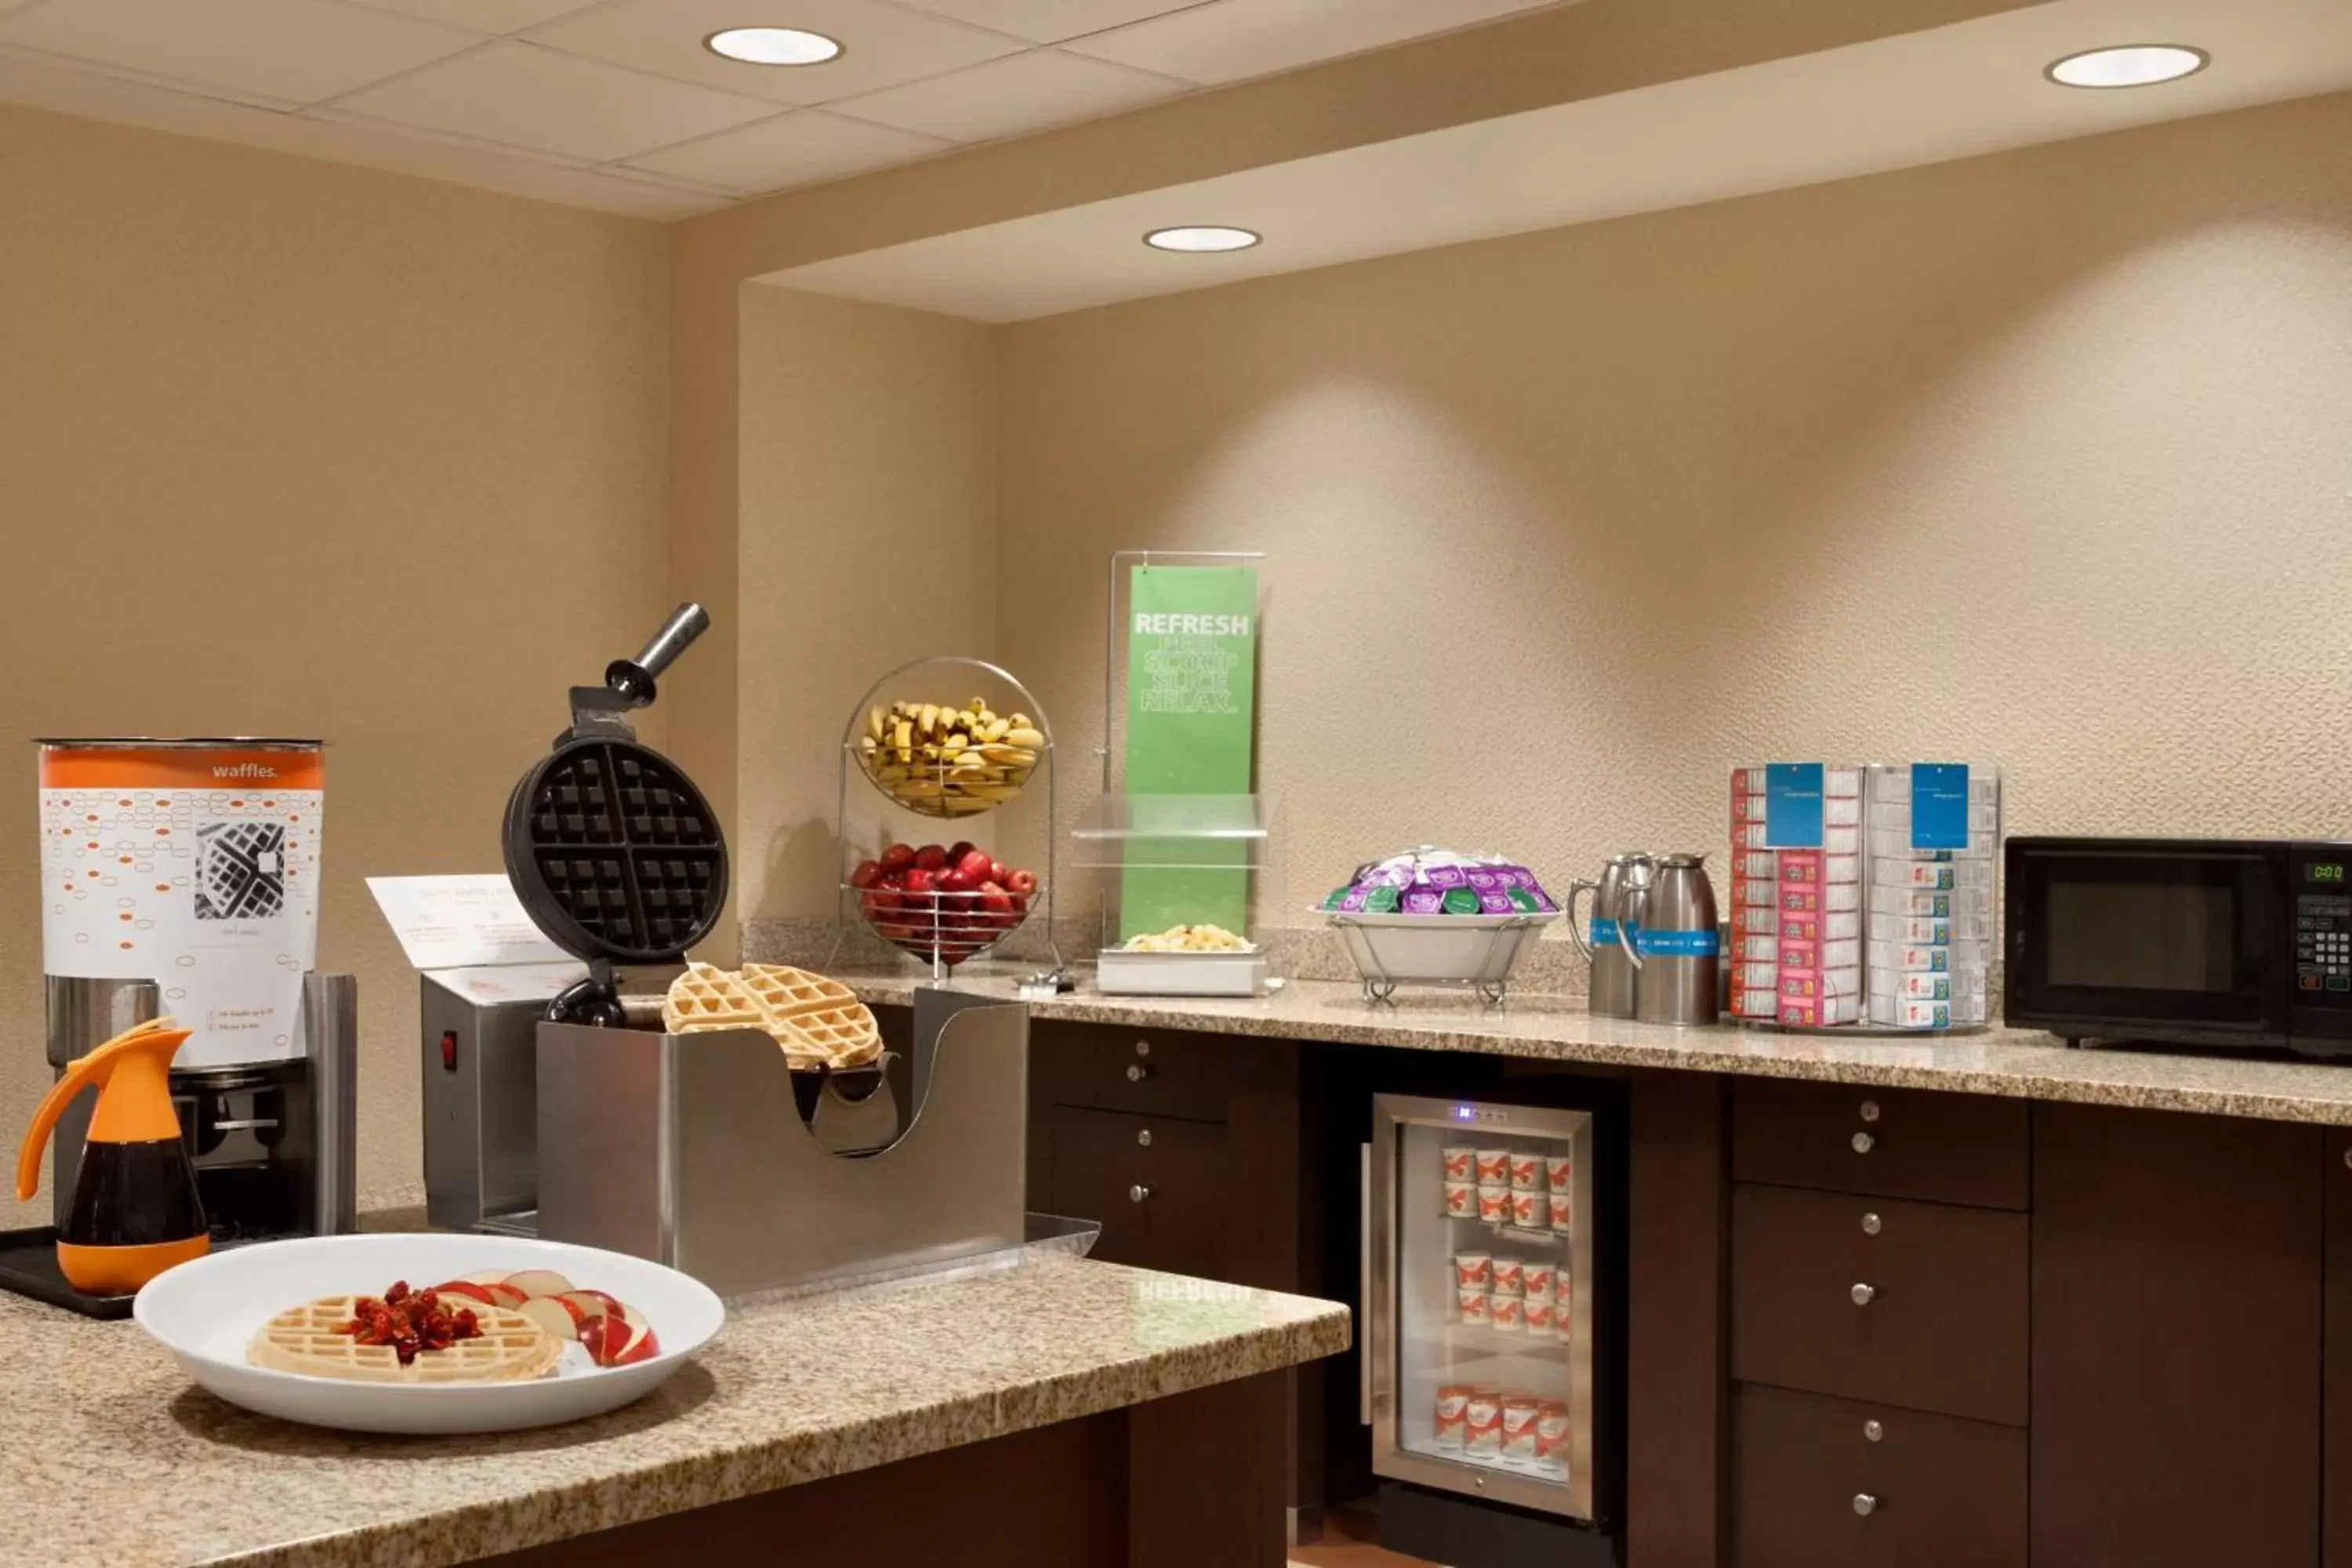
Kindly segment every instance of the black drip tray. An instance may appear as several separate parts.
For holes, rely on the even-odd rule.
[[[131,1317],[135,1292],[109,1296],[89,1296],[75,1289],[62,1276],[56,1255],[57,1232],[53,1226],[0,1231],[0,1289],[100,1320],[120,1320]],[[273,1237],[253,1237],[226,1239],[215,1236],[211,1249],[216,1251]]]

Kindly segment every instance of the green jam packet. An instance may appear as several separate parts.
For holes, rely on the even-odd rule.
[[[1534,894],[1525,888],[1515,885],[1504,889],[1506,897],[1516,910],[1526,913],[1539,912],[1541,906]]]
[[[1477,891],[1466,887],[1448,889],[1444,901],[1443,912],[1453,915],[1474,915],[1481,912],[1481,902]]]
[[[1366,913],[1386,914],[1397,912],[1401,900],[1401,890],[1395,888],[1383,886],[1370,889],[1363,906]]]

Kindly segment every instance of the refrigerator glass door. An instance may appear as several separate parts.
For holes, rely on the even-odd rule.
[[[1377,1474],[1572,1518],[1593,1518],[1593,1125],[1585,1111],[1379,1095],[1369,1161],[1370,1401]]]

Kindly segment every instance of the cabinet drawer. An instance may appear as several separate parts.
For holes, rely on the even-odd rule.
[[[1158,1116],[1219,1121],[1227,1120],[1230,1086],[1238,1075],[1234,1054],[1249,1048],[1246,1043],[1215,1037],[1144,1029],[1087,1026],[1038,1026],[1032,1037],[1033,1102],[1079,1106]]]
[[[1733,1085],[1731,1174],[1737,1180],[2017,1210],[2028,1208],[2030,1194],[2030,1119],[2026,1101],[1953,1093],[1741,1079]]]
[[[1736,1183],[1733,1193],[1731,1258],[1732,1375],[1738,1380],[2014,1425],[2024,1424],[2028,1409],[2029,1221],[2024,1215]]]
[[[1247,1225],[1230,1156],[1229,1131],[1222,1125],[1063,1106],[1047,1111],[1041,1169],[1044,1191],[1031,1196],[1031,1208],[1100,1222],[1104,1229],[1090,1255],[1102,1260],[1223,1280],[1232,1279],[1231,1242]]]
[[[1740,1568],[2023,1568],[2027,1561],[2028,1434],[2023,1429],[1743,1384],[1733,1393],[1733,1562]]]

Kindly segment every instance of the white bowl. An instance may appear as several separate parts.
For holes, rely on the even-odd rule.
[[[588,1247],[471,1235],[385,1234],[310,1238],[255,1245],[213,1254],[173,1268],[145,1285],[133,1302],[135,1321],[166,1347],[197,1384],[232,1404],[267,1415],[322,1426],[379,1433],[453,1434],[513,1430],[572,1421],[617,1408],[652,1391],[716,1335],[724,1319],[724,1305],[707,1286],[674,1269],[634,1257]],[[537,1380],[482,1384],[363,1384],[260,1368],[246,1362],[246,1344],[267,1319],[302,1301],[340,1293],[379,1294],[399,1279],[421,1287],[477,1272],[553,1268],[582,1288],[607,1291],[645,1315],[658,1339],[661,1354],[625,1367],[596,1368],[580,1345],[568,1345],[556,1372]]]
[[[1467,915],[1346,912],[1321,910],[1339,931],[1353,962],[1366,980],[1403,983],[1500,984],[1507,981],[1527,946],[1538,939],[1541,927],[1559,918],[1558,910]]]

